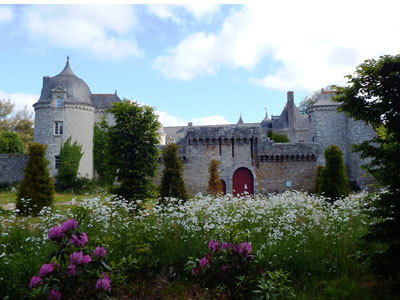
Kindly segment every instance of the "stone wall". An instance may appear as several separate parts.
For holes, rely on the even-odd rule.
[[[26,165],[28,159],[28,155],[22,154],[0,154],[0,183],[12,183],[21,181],[23,179],[24,175],[23,169]]]

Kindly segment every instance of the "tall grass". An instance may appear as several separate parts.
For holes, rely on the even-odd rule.
[[[185,277],[184,266],[190,257],[200,257],[204,255],[209,239],[236,242],[250,241],[256,257],[256,264],[262,269],[283,269],[290,272],[295,281],[310,285],[317,280],[327,280],[356,272],[359,268],[359,241],[369,221],[366,215],[366,207],[369,201],[365,194],[353,195],[331,204],[323,198],[299,192],[287,192],[283,194],[237,198],[230,196],[218,197],[198,196],[184,203],[173,199],[165,206],[155,206],[136,214],[136,203],[127,203],[122,200],[113,200],[106,196],[89,198],[73,202],[73,207],[63,211],[43,210],[38,218],[20,218],[12,214],[1,213],[0,218],[2,230],[0,238],[0,299],[6,295],[13,299],[23,298],[30,278],[47,259],[48,254],[53,250],[46,233],[49,228],[62,222],[80,212],[84,211],[86,215],[79,228],[88,234],[90,244],[95,245],[101,244],[106,246],[108,253],[108,260],[117,263],[125,260],[125,265],[130,267],[120,268],[129,278],[137,274],[150,276],[161,273],[177,277]],[[135,258],[135,269],[126,261],[128,257]]]

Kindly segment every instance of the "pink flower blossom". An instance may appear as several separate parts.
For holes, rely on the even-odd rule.
[[[77,221],[73,219],[70,219],[66,221],[61,224],[61,228],[63,232],[66,232],[70,230],[74,230],[74,229],[78,228],[78,223]]]
[[[95,285],[95,288],[98,289],[103,289],[105,291],[111,291],[111,281],[110,277],[107,276],[109,275],[106,275],[102,278],[98,279]]]
[[[77,247],[81,247],[85,245],[88,241],[87,233],[83,232],[82,233],[78,235],[80,236],[76,235],[72,235],[72,236],[69,241],[70,243],[75,245]]]
[[[30,281],[30,285],[29,285],[31,289],[36,286],[40,284],[42,284],[42,278],[38,276],[33,276]]]
[[[67,274],[69,275],[73,275],[72,276],[76,275],[76,265],[72,264],[68,266],[68,270],[69,270]]]
[[[223,266],[222,264],[221,269],[224,273],[228,268],[228,266],[224,265]]]
[[[48,300],[60,300],[62,295],[60,291],[52,289],[51,289],[48,295]]]
[[[244,243],[240,243],[237,247],[237,251],[240,255],[244,255],[246,256],[250,255],[250,254],[252,250],[251,243],[247,242],[242,242]]]
[[[200,271],[199,270],[198,268],[193,268],[192,271],[192,275],[198,275],[196,274]]]
[[[91,259],[90,255],[85,255],[82,259],[81,263],[86,265],[93,260]]]
[[[39,271],[39,275],[42,277],[46,275],[54,270],[54,263],[49,263],[51,264],[43,264],[40,269]]]
[[[216,252],[219,248],[220,243],[218,241],[214,240],[210,240],[209,244],[208,245],[208,249],[212,249],[213,252]]]
[[[199,262],[200,267],[202,267],[206,266],[209,262],[209,260],[207,256],[206,256],[202,258],[201,258]]]
[[[106,256],[106,252],[105,248],[101,247],[102,246],[97,246],[94,251],[93,254],[96,257],[101,258],[105,256]]]
[[[50,229],[48,235],[51,240],[55,240],[57,239],[65,236],[65,234],[61,228],[56,226],[51,228]]]
[[[83,254],[80,250],[80,252],[75,251],[77,252],[72,253],[70,256],[70,263],[73,264],[81,264],[83,258]]]
[[[231,249],[232,247],[233,246],[229,243],[223,242],[222,243],[221,249]]]

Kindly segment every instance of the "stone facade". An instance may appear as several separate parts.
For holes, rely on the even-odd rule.
[[[26,165],[28,158],[28,156],[24,154],[0,154],[0,183],[12,183],[19,182],[23,179],[24,175],[23,169]]]
[[[256,193],[281,192],[288,189],[314,191],[316,166],[324,163],[323,152],[328,145],[335,144],[343,151],[349,179],[364,189],[369,181],[360,167],[363,163],[358,154],[350,152],[350,145],[372,139],[374,133],[372,129],[361,122],[356,122],[337,110],[340,104],[330,101],[334,93],[322,91],[321,96],[309,109],[306,115],[301,115],[294,102],[293,92],[288,92],[286,105],[279,116],[267,116],[259,123],[244,123],[242,117],[237,124],[232,124],[213,126],[194,126],[191,122],[187,126],[161,127],[159,131],[161,147],[168,143],[180,144],[179,153],[184,165],[184,177],[189,193],[193,195],[199,192],[206,193],[208,184],[208,167],[212,159],[220,160],[220,176],[226,188],[227,193],[245,192]],[[114,123],[112,116],[105,114],[106,109],[111,107],[112,103],[120,101],[116,94],[92,94],[88,86],[71,71],[68,59],[64,70],[55,77],[44,77],[41,97],[35,105],[35,141],[48,145],[47,157],[50,162],[50,172],[53,177],[57,173],[55,160],[63,144],[69,137],[83,145],[84,155],[80,163],[79,172],[81,176],[93,178],[93,130],[95,122],[100,121],[104,116],[109,123]],[[9,176],[3,176],[0,180],[22,179],[18,171],[13,175],[11,170],[20,170],[25,161],[7,156],[9,160],[2,169],[10,170]],[[268,138],[268,131],[285,134],[290,138],[290,143],[275,143]],[[160,166],[155,181],[159,182],[163,165],[160,157]],[[62,134],[60,131],[58,122],[62,122]],[[10,167],[15,163],[17,167]]]

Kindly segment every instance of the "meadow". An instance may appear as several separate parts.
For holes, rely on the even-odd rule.
[[[48,236],[49,229],[69,219],[80,216],[79,229],[87,233],[89,246],[103,245],[107,252],[106,261],[110,267],[111,291],[106,297],[113,299],[229,299],[228,294],[223,290],[205,288],[203,281],[193,275],[193,269],[187,268],[207,253],[210,240],[235,244],[247,242],[251,244],[252,266],[260,274],[270,271],[283,270],[289,280],[285,283],[295,294],[294,299],[397,299],[387,292],[381,282],[369,273],[368,262],[364,257],[366,246],[361,238],[370,222],[376,222],[367,216],[373,196],[365,193],[353,194],[332,204],[324,198],[301,192],[292,191],[279,194],[249,196],[237,198],[229,195],[216,197],[198,195],[184,203],[172,198],[167,205],[148,204],[146,209],[138,211],[141,201],[129,203],[106,194],[80,196],[68,201],[68,196],[58,201],[53,209],[45,207],[38,217],[19,217],[15,211],[0,210],[1,233],[0,238],[0,299],[24,299],[30,295],[29,281],[48,260],[50,253],[57,249]],[[261,282],[254,282],[245,299],[266,299],[253,291]],[[279,281],[272,281],[268,284],[279,285]],[[2,204],[9,202],[2,196]]]

